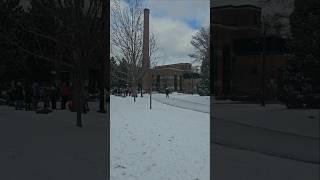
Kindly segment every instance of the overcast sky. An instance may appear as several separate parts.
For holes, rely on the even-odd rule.
[[[194,61],[188,55],[193,51],[193,47],[190,43],[192,36],[201,26],[207,27],[209,26],[210,18],[210,0],[147,0],[147,6],[150,10],[150,30],[154,31],[158,35],[159,43],[159,54],[162,61],[159,62],[159,64],[167,64],[185,62],[189,62]]]
[[[191,62],[194,60],[187,55],[193,51],[193,47],[190,43],[192,36],[196,33],[199,28],[203,26],[208,27],[210,20],[210,0],[145,0],[146,8],[150,8],[150,15],[149,19],[150,23],[150,31],[154,32],[157,36],[159,49],[158,53],[159,59],[158,65],[177,63]],[[121,0],[125,2],[130,0]]]

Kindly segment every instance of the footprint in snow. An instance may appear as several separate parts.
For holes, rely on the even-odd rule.
[[[174,140],[174,137],[172,135],[168,140],[169,142],[170,140],[170,142]]]
[[[117,166],[113,168],[117,168],[126,169],[126,167],[121,165],[117,165]]]

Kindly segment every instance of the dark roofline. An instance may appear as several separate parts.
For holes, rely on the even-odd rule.
[[[176,63],[172,64],[167,64],[163,65],[155,66],[155,68],[162,68],[163,67],[164,68],[165,67],[179,65],[191,65],[192,67],[192,64],[190,63]]]
[[[192,64],[190,63],[173,63],[175,64],[171,64],[159,65],[160,66],[174,65],[185,64]]]
[[[249,8],[247,7],[252,8],[259,10],[261,10],[261,7],[256,6],[248,4],[244,4],[246,5],[237,5],[239,6],[231,5],[227,5],[212,7],[209,9],[218,9],[233,8],[235,9],[240,8]]]

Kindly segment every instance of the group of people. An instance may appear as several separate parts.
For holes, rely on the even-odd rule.
[[[40,109],[39,103],[43,101],[43,105],[42,109],[49,109],[51,106],[51,109],[57,109],[57,102],[61,100],[61,109],[66,109],[68,104],[70,109],[72,108],[71,93],[71,88],[66,82],[62,82],[59,87],[54,83],[50,85],[48,84],[43,84],[41,85],[37,82],[30,83],[26,83],[16,82],[15,84],[7,85],[2,85],[2,95],[6,100],[6,104],[11,106],[15,106],[15,110],[21,110],[25,109],[27,111],[32,111],[32,110],[36,111]],[[87,100],[89,95],[86,87],[83,93],[84,97],[83,111],[86,112],[90,109],[89,108]]]
[[[130,96],[134,97],[137,96],[137,91],[133,88],[117,88],[113,89],[112,93],[113,95],[125,97]]]
[[[116,88],[112,90],[112,93],[113,95],[125,97],[130,96],[134,97],[134,101],[136,101],[137,94],[137,90],[134,88]],[[170,88],[165,88],[166,99],[167,98],[169,98],[169,95],[171,92]]]

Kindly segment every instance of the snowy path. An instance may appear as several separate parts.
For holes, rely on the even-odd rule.
[[[172,106],[190,110],[206,113],[210,113],[210,99],[209,97],[205,97],[197,96],[197,97],[190,95],[182,95],[176,94],[170,95],[170,98],[165,98],[165,94],[152,94],[152,98],[155,100],[164,104],[170,105]]]
[[[0,180],[7,180],[23,179],[42,180],[46,179],[51,180],[72,180],[70,179],[84,180],[93,179],[98,180],[102,180],[106,179],[106,162],[107,158],[106,151],[106,114],[97,114],[95,108],[91,106],[92,110],[87,114],[83,116],[83,127],[79,128],[75,126],[76,114],[65,110],[59,110],[49,114],[36,114],[35,112],[19,111],[15,111],[13,107],[4,106],[0,106],[0,140],[1,144],[0,153]]]
[[[186,110],[166,105],[153,101],[153,109],[149,110],[149,100],[147,96],[143,98],[137,98],[137,102],[134,103],[131,97],[126,98],[111,96],[111,152],[111,169],[110,171],[112,180],[129,180],[133,179],[140,180],[156,180],[160,179],[183,180],[209,180],[209,114]]]

